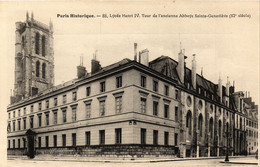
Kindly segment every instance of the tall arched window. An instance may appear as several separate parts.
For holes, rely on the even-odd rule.
[[[221,140],[222,132],[222,124],[220,119],[219,122],[219,127],[218,125],[219,132],[218,130],[219,134],[218,133],[219,136],[219,140]]]
[[[229,130],[229,123],[227,121],[226,126],[226,132],[230,131]]]
[[[240,116],[240,128],[242,131],[242,118]]]
[[[39,77],[40,73],[40,62],[38,60],[36,63],[36,77]]]
[[[37,32],[35,36],[35,53],[38,54],[39,54],[39,46],[40,34]]]
[[[42,65],[42,78],[44,78],[45,80],[46,76],[46,64],[44,62]]]
[[[46,41],[45,36],[42,36],[42,56],[46,57],[45,56],[45,46],[46,44],[45,39]]]
[[[213,138],[213,118],[212,117],[210,118],[209,127],[210,137]]]
[[[191,111],[188,111],[187,115],[186,116],[186,126],[188,129],[189,134],[191,135],[191,130],[192,126],[191,128],[191,122],[192,116]]]
[[[199,135],[202,136],[202,132],[203,122],[203,118],[201,113],[199,116],[198,125]]]

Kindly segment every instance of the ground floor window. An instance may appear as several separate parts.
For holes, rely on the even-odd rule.
[[[146,129],[141,128],[141,144],[146,144]]]
[[[38,137],[38,148],[41,148],[41,137]]]
[[[57,147],[57,135],[54,135],[53,138],[53,146],[56,147]]]
[[[176,133],[174,134],[174,138],[175,146],[179,145],[178,144],[178,133]]]
[[[89,130],[88,132],[85,132],[86,144],[86,145],[90,145],[91,138],[91,134]]]
[[[115,130],[115,144],[121,144],[122,140],[122,129],[120,128],[116,129]]]
[[[66,134],[63,134],[62,137],[62,146],[65,147],[66,145]]]
[[[49,137],[47,136],[45,136],[45,144],[46,148],[49,147]]]
[[[76,133],[73,133],[72,136],[72,146],[76,146]]]
[[[168,145],[169,143],[169,132],[164,132],[164,145]]]
[[[158,145],[158,132],[159,131],[155,130],[153,132],[153,143],[154,145]]]
[[[100,130],[99,133],[99,137],[100,145],[104,145],[105,143],[105,130]]]

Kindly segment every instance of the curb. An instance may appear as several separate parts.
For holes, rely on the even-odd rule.
[[[63,158],[57,159],[47,159],[49,158],[44,159],[40,159],[41,157],[36,158],[34,159],[30,159],[26,157],[20,158],[16,157],[18,158],[12,157],[8,158],[8,160],[17,160],[17,159],[29,161],[58,161],[77,162],[89,162],[108,163],[156,163],[163,162],[180,161],[199,160],[219,159],[221,159],[225,158],[225,156],[222,156],[220,157],[209,157],[191,158],[185,158],[167,159],[152,159],[154,160],[148,159],[134,159],[118,160],[114,159],[108,160],[110,159],[104,160],[99,159],[101,160],[76,159],[77,158],[71,159],[61,159]],[[225,162],[232,164],[232,163],[237,164],[248,164],[257,165],[257,163],[253,163],[233,162]],[[239,158],[252,157],[250,156],[235,156],[231,157],[230,155],[230,158]],[[219,162],[222,163],[226,163],[224,162]]]

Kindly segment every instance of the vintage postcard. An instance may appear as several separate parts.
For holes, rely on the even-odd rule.
[[[34,1],[0,1],[1,80],[1,159],[1,166],[98,166],[219,166],[258,165],[258,115],[259,93],[259,1],[172,0],[174,1],[59,1],[54,2]]]

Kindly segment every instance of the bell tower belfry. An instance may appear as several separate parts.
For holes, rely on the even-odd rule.
[[[44,24],[34,19],[33,12],[30,18],[27,11],[25,22],[15,22],[16,28],[15,35],[16,33],[15,46],[15,82],[14,87],[13,96],[11,96],[11,104],[19,101],[26,97],[33,96],[46,89],[51,88],[54,84],[54,63],[53,40],[53,26],[51,20],[49,25]]]

